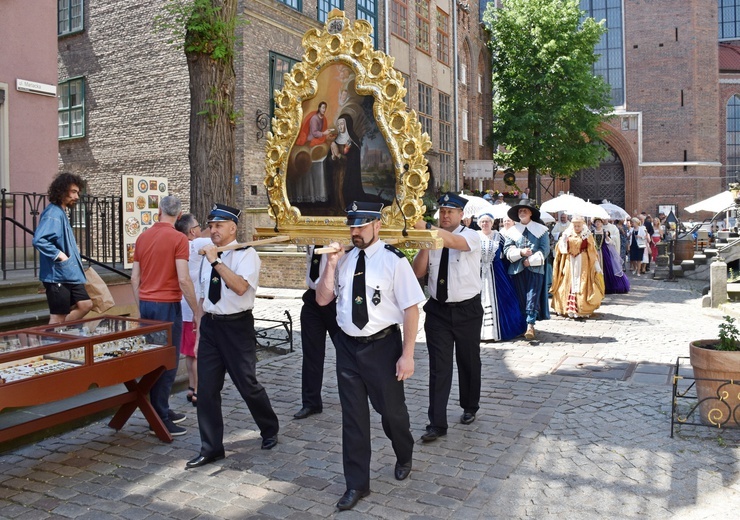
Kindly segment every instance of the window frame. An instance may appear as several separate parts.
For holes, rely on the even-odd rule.
[[[440,154],[451,154],[452,150],[452,123],[451,119],[452,115],[451,108],[451,96],[440,91],[438,92],[439,110],[439,119],[438,123],[439,131],[439,150]]]
[[[362,19],[371,23],[373,30],[371,36],[373,40],[373,44],[374,48],[377,48],[378,18],[378,0],[356,0],[356,19]],[[370,5],[372,5],[372,9],[369,8]]]
[[[317,20],[322,23],[325,23],[328,17],[328,13],[335,9],[344,10],[344,0],[317,0]],[[322,9],[322,4],[324,4],[328,7]]]
[[[602,77],[610,88],[610,103],[616,107],[624,107],[626,100],[626,66],[624,28],[625,24],[624,7],[624,0],[619,0],[619,6],[609,5],[608,0],[580,0],[579,7],[587,15],[592,17],[598,22],[603,20],[607,31],[601,36],[600,41],[594,46],[594,52],[598,57],[597,61],[592,66],[593,73]]]
[[[740,39],[740,1],[736,0],[718,0],[718,37],[719,41],[728,41]],[[734,13],[734,19],[726,22],[724,18],[725,11],[731,9]],[[734,33],[725,35],[724,28],[725,26],[734,28]],[[725,6],[724,3],[729,3],[730,5]]]
[[[469,131],[468,110],[464,108],[461,112],[461,116],[462,120],[461,125],[461,137],[463,141],[469,142]]]
[[[436,20],[435,18],[437,41],[437,61],[447,66],[450,66],[450,15],[437,6]],[[441,19],[445,19],[444,28],[440,22]],[[440,59],[441,55],[444,59]]]
[[[433,90],[431,86],[419,81],[417,83],[418,109],[417,111],[418,119],[422,127],[422,131],[427,133],[431,139],[433,135],[432,127],[433,121]]]
[[[83,138],[86,136],[86,82],[84,76],[77,76],[58,83],[58,91],[57,95],[58,103],[58,141],[65,141]],[[72,105],[69,99],[69,87],[73,83],[79,83],[80,85],[80,104]],[[81,110],[81,134],[72,135],[73,123],[72,112]],[[67,125],[68,130],[67,135],[61,137],[60,132],[59,116],[64,113],[67,113]],[[67,88],[67,106],[63,108],[59,106],[65,85]]]
[[[84,32],[85,28],[84,18],[85,12],[85,0],[57,0],[57,36],[62,37],[79,33]],[[79,19],[79,26],[72,27],[73,19],[72,14],[72,10],[74,7],[72,3],[78,1],[80,10]],[[60,15],[63,9],[67,12],[67,29],[60,31],[60,23],[61,25]],[[62,9],[59,5],[66,2],[67,6]]]
[[[416,49],[430,56],[432,55],[431,50],[431,0],[415,0],[416,39]],[[426,6],[426,17],[422,16],[425,14],[419,8]],[[426,42],[426,48],[422,45]]]
[[[740,93],[736,93],[729,98],[725,105],[725,116],[726,120],[725,139],[725,176],[728,182],[738,182],[734,179],[729,179],[729,172],[740,171]],[[732,148],[733,153],[729,153]],[[735,129],[731,130],[734,125]]]
[[[277,2],[282,4],[289,8],[302,13],[303,9],[303,0],[277,0]]]
[[[485,146],[484,145],[483,133],[484,125],[484,121],[483,117],[479,117],[478,124],[478,145],[481,147]]]
[[[391,7],[391,34],[407,42],[408,42],[408,0],[392,0]]]
[[[275,82],[275,76],[276,70],[274,69],[274,65],[278,59],[287,62],[288,64],[287,72],[289,73],[293,66],[300,61],[270,50],[269,52],[268,70],[269,76],[269,116],[271,121],[274,116],[275,106],[274,91],[281,89],[283,85],[277,86]]]

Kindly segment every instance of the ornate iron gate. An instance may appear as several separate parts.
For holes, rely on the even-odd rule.
[[[621,160],[613,148],[607,145],[609,154],[600,164],[598,168],[591,168],[580,170],[570,180],[570,191],[576,195],[595,203],[599,203],[605,200],[625,208],[625,193],[624,170]]]

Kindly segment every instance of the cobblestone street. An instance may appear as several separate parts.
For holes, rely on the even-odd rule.
[[[671,372],[678,356],[688,356],[689,340],[716,337],[722,312],[700,307],[702,283],[683,280],[671,283],[632,277],[632,293],[608,297],[593,319],[572,321],[555,317],[538,325],[538,342],[483,343],[483,395],[477,421],[467,427],[459,423],[456,384],[450,399],[448,435],[431,444],[417,444],[411,477],[400,483],[393,478],[394,455],[377,415],[373,415],[372,493],[342,518],[481,518],[589,519],[600,518],[728,518],[740,505],[739,468],[740,432],[683,425],[671,439]],[[333,347],[327,347],[323,413],[298,422],[291,417],[301,405],[300,291],[260,290],[255,316],[280,320],[287,309],[294,319],[296,349],[292,354],[265,357],[257,370],[281,421],[280,444],[271,451],[260,450],[260,437],[246,407],[228,381],[224,393],[226,459],[188,472],[184,462],[197,454],[200,445],[195,414],[180,391],[170,402],[187,415],[188,434],[165,445],[149,434],[145,419],[138,411],[119,433],[101,421],[0,454],[0,518],[180,519],[239,518],[325,518],[337,514],[334,505],[345,489],[341,460],[341,415],[336,388]],[[426,426],[428,363],[423,328],[418,333],[415,376],[405,383],[413,437],[418,439]]]

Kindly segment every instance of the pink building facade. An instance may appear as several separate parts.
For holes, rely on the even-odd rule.
[[[53,0],[41,0],[30,2],[26,0],[3,0],[0,4],[0,91],[0,189],[16,192],[45,192],[47,186],[58,170],[57,103],[56,91],[57,81],[57,2]]]

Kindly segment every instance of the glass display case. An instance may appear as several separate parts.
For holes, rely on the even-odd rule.
[[[37,405],[63,399],[83,393],[92,388],[124,384],[127,389],[125,393],[51,416],[0,431],[0,442],[78,417],[116,406],[121,407],[109,424],[119,430],[137,407],[141,409],[150,426],[162,440],[171,441],[171,437],[146,398],[149,390],[163,372],[176,366],[176,350],[171,344],[171,323],[114,316],[103,316],[61,324],[36,327],[0,334],[0,409]]]

